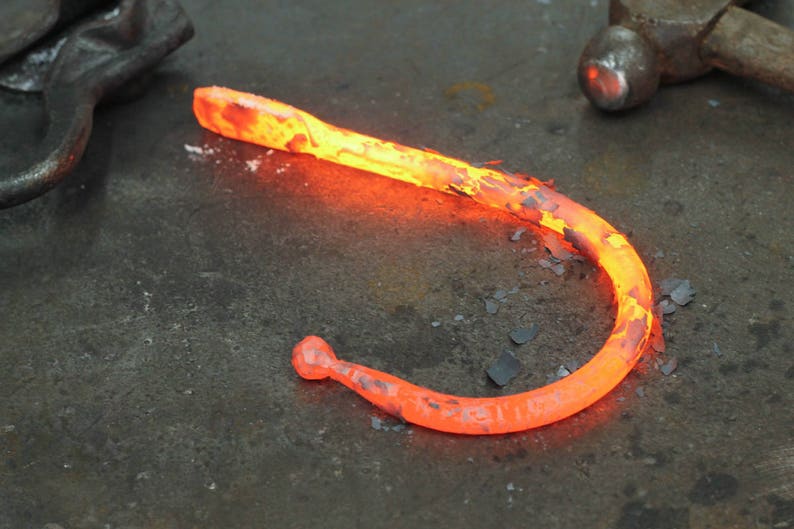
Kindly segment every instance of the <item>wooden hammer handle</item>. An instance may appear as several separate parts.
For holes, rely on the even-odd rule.
[[[738,7],[729,7],[703,41],[701,49],[702,59],[716,67],[736,75],[754,79],[790,91],[794,91],[794,31],[754,13]]]

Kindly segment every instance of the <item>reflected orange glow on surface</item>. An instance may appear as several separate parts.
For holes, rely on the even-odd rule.
[[[424,151],[374,138],[327,124],[307,113],[275,100],[219,87],[208,87],[195,90],[194,113],[203,127],[227,137],[289,152],[311,154],[318,158],[444,192],[467,196],[478,202],[506,211],[543,229],[558,233],[577,250],[601,267],[611,279],[617,305],[614,328],[602,348],[589,362],[572,374],[554,383],[520,394],[487,398],[471,398],[439,393],[376,370],[337,359],[330,346],[319,337],[309,336],[293,348],[292,363],[298,373],[305,379],[332,378],[347,386],[380,408],[411,423],[442,431],[465,434],[494,434],[521,431],[549,424],[577,413],[600,399],[615,387],[635,365],[648,342],[654,318],[650,280],[642,261],[626,238],[596,214],[533,178],[523,180],[486,167],[476,167],[431,151]]]
[[[586,67],[585,76],[591,94],[597,95],[599,99],[603,99],[607,101],[617,101],[626,93],[627,87],[625,79],[622,75],[610,69],[591,64]]]

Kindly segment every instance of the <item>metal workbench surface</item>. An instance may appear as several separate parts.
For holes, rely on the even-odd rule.
[[[197,36],[158,67],[143,98],[100,108],[86,155],[74,173],[46,196],[0,214],[0,528],[321,527],[561,527],[684,529],[794,526],[794,230],[794,96],[720,73],[663,90],[649,103],[630,112],[609,116],[593,109],[576,87],[576,63],[587,38],[606,22],[607,1],[371,2],[184,0]],[[537,263],[545,252],[541,235],[530,230],[512,242],[519,221],[469,201],[310,159],[222,139],[198,127],[191,113],[192,88],[216,84],[279,98],[338,125],[475,162],[500,159],[505,169],[555,180],[558,190],[593,209],[626,234],[645,260],[654,283],[670,277],[688,279],[698,294],[666,319],[667,351],[648,360],[593,408],[543,429],[505,436],[462,437],[401,424],[338,384],[302,382],[289,364],[292,345],[307,334],[324,335],[345,359],[370,365],[442,391],[483,396],[520,392],[546,383],[564,365],[580,365],[599,349],[613,324],[609,282],[589,263],[571,262],[559,276]],[[40,100],[0,91],[0,165],[5,173],[24,166],[42,130]],[[524,368],[504,390],[491,384],[484,372],[505,347],[513,350]],[[755,7],[785,24],[794,25],[794,6],[770,0]],[[539,324],[537,339],[522,346],[510,342],[511,329]],[[510,292],[493,315],[483,305],[498,289]]]

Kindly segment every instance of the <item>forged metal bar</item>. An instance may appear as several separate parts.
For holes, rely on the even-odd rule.
[[[491,398],[473,398],[442,394],[370,368],[337,359],[331,347],[318,336],[307,337],[293,348],[292,364],[301,377],[315,380],[329,377],[340,382],[385,411],[412,423],[447,432],[477,435],[520,431],[545,425],[568,417],[591,405],[612,390],[636,364],[648,342],[654,320],[651,284],[645,267],[626,237],[592,211],[564,196],[536,179],[523,180],[485,167],[474,167],[462,161],[382,140],[330,125],[307,113],[278,101],[219,87],[197,88],[194,97],[194,112],[201,126],[224,136],[290,152],[310,154],[322,159],[448,193],[467,196],[480,203],[504,210],[543,229],[558,233],[575,248],[602,268],[611,279],[617,303],[615,326],[601,349],[584,367],[557,382],[520,394]]]

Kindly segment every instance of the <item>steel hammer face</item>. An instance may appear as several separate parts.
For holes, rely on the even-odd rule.
[[[603,110],[619,110],[632,107],[651,99],[659,84],[685,81],[704,74],[715,67],[740,75],[754,78],[794,91],[794,32],[739,7],[748,0],[610,0],[610,26],[598,33],[587,45],[580,59],[578,75],[581,88],[592,103]]]

